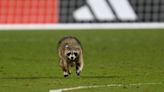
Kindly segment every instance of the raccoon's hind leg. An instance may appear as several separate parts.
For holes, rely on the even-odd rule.
[[[68,65],[67,63],[68,72],[69,76],[71,73],[70,66],[70,62]]]

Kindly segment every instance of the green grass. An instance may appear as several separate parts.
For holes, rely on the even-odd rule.
[[[1,31],[0,34],[0,92],[47,92],[51,89],[65,88],[85,85],[93,85],[116,84],[144,83],[154,82],[155,83],[164,82],[164,30],[159,30],[101,30],[97,30],[91,31],[87,30],[69,31],[23,31]],[[64,78],[62,74],[63,74],[58,64],[57,50],[56,46],[59,39],[66,35],[71,35],[76,36],[80,39],[84,49],[84,56],[85,64],[84,69],[80,77],[76,76],[75,72],[70,76],[68,78]],[[124,92],[163,92],[164,84],[159,85],[145,85],[137,87],[129,87],[125,88],[119,87],[110,87],[90,89],[74,90],[73,92]]]

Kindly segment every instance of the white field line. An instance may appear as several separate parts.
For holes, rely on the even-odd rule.
[[[48,91],[51,92],[60,92],[74,90],[83,89],[96,88],[109,87],[121,87],[132,86],[136,86],[149,85],[159,85],[163,83],[135,83],[133,84],[114,84],[100,85],[86,86],[81,86],[69,88],[64,88],[52,90]]]

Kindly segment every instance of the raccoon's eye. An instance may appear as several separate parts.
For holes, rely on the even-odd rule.
[[[67,53],[67,56],[70,56],[71,53]]]
[[[74,51],[74,55],[77,56],[79,54],[75,52]]]

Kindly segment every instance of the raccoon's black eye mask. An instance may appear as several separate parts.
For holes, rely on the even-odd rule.
[[[75,52],[73,54],[76,56],[79,54]]]
[[[72,53],[67,53],[67,56],[70,56],[71,54]]]
[[[76,56],[79,54],[76,52],[72,53]],[[70,53],[67,53],[67,56],[70,56],[71,55],[71,51]]]

